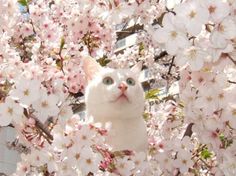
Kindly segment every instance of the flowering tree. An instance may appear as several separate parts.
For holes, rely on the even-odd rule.
[[[17,138],[14,142],[14,147],[24,147],[21,157],[22,161],[18,163],[15,175],[69,175],[128,175],[226,175],[231,176],[236,174],[236,59],[236,0],[189,0],[172,3],[163,0],[104,0],[70,0],[66,1],[60,0],[0,0],[0,45],[0,124],[1,128],[8,126],[15,128],[17,132]],[[149,88],[146,94],[146,105],[144,116],[147,126],[149,138],[149,149],[148,154],[125,151],[111,152],[108,145],[103,143],[109,130],[100,128],[80,117],[77,113],[83,105],[83,95],[86,84],[85,76],[82,68],[83,58],[88,56],[95,58],[102,66],[117,67],[128,67],[141,60],[145,62],[144,67],[148,68],[150,80],[146,82]],[[128,48],[116,54],[115,45],[117,41],[133,33],[137,33],[137,45]],[[161,80],[168,91],[173,82],[178,81],[179,87],[179,93],[174,95],[169,94],[163,98],[158,97],[158,88]],[[116,29],[117,25],[123,25],[121,30]]]

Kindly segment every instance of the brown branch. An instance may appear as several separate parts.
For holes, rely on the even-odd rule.
[[[223,53],[222,52],[221,57],[227,57],[232,61],[235,66],[236,66],[236,60],[235,60],[227,53]]]
[[[169,9],[166,7],[165,8],[168,13],[172,13],[172,14],[176,15],[176,11],[175,13],[174,11]]]
[[[135,33],[140,30],[143,30],[144,28],[144,26],[142,25],[136,24],[132,26],[133,27],[126,28],[123,30],[115,32],[117,33],[117,41],[122,39],[130,35]]]
[[[175,56],[173,56],[169,67],[168,74],[169,76],[171,74],[171,70],[174,65],[174,62]]]
[[[76,104],[72,104],[72,109],[74,113],[77,113],[82,111],[85,110],[85,104],[83,103],[74,103]]]
[[[45,125],[40,122],[32,113],[30,114],[28,113],[26,109],[24,109],[24,115],[28,118],[32,118],[34,119],[36,123],[35,122],[35,127],[40,130],[43,134],[42,134],[47,141],[51,144],[51,143],[53,139],[53,137],[50,132],[45,126]]]
[[[198,159],[203,163],[204,163],[204,165],[210,169],[213,167],[211,166],[210,165],[205,162],[207,161],[205,161],[201,158]]]
[[[35,126],[42,131],[45,135],[43,135],[47,141],[51,144],[51,143],[53,139],[53,137],[47,128],[37,119],[33,117],[34,118],[36,122]]]
[[[188,125],[185,132],[183,136],[183,138],[186,136],[192,137],[191,136],[193,132],[192,133],[192,129],[193,123],[192,123],[188,124]]]
[[[169,54],[165,51],[162,51],[160,54],[154,57],[154,60],[157,61],[162,58],[168,55]]]
[[[14,128],[14,126],[11,122],[8,126],[5,127],[9,127]]]
[[[234,81],[228,80],[229,83],[236,84],[236,82]]]

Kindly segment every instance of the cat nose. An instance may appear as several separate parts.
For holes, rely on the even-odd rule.
[[[122,82],[122,83],[119,84],[118,88],[123,92],[125,92],[127,89],[128,88],[126,84]]]

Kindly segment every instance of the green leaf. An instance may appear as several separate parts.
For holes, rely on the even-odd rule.
[[[143,117],[146,122],[150,117],[149,113],[145,112],[147,113],[143,113]]]
[[[64,46],[65,42],[65,41],[64,37],[61,38],[60,46],[60,50],[61,52]]]
[[[139,45],[139,53],[141,56],[143,52],[145,48],[145,47],[143,42],[142,41]]]
[[[57,59],[56,62],[57,67],[60,69],[63,67],[63,63],[61,59]]]
[[[105,56],[101,57],[103,58],[100,58],[97,60],[98,62],[101,66],[105,66],[110,62],[112,61]]]
[[[205,159],[211,158],[212,154],[208,149],[203,149],[201,152],[201,157]]]
[[[28,2],[27,0],[18,0],[18,3],[23,6],[27,6]]]
[[[158,99],[158,93],[161,91],[158,89],[152,89],[148,91],[147,90],[145,97],[145,99]]]
[[[142,51],[144,48],[144,43],[142,41],[139,45],[139,51]]]
[[[223,141],[225,140],[225,137],[223,133],[222,132],[219,136],[220,140]]]

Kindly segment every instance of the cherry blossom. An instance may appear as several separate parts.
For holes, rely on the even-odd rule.
[[[16,130],[17,138],[9,147],[21,152],[21,161],[17,163],[16,171],[11,175],[66,175],[70,176],[85,175],[113,175],[148,175],[152,176],[171,175],[207,175],[228,176],[235,175],[236,113],[235,99],[236,85],[236,60],[235,44],[236,40],[236,2],[232,0],[201,0],[175,1],[113,0],[105,1],[99,0],[67,1],[31,0],[33,1],[0,0],[0,45],[0,128],[12,128]],[[84,107],[84,95],[87,82],[83,67],[83,58],[93,57],[100,65],[117,69],[128,68],[140,61],[144,63],[140,79],[146,92],[145,108],[143,114],[147,128],[149,146],[147,153],[136,153],[129,150],[113,152],[106,142],[113,125],[107,124],[103,129],[100,123],[94,124],[91,119],[81,112]],[[136,44],[131,43],[129,36],[136,36]],[[122,41],[124,45],[120,48],[116,45],[117,41]]]
[[[173,160],[170,155],[169,153],[161,153],[157,155],[157,160],[159,164],[160,164],[163,169],[164,167],[166,171],[171,172],[172,172],[173,168]]]
[[[81,151],[81,160],[79,162],[81,170],[82,173],[84,174],[88,174],[89,172],[96,173],[98,171],[98,167],[101,161],[101,158],[97,157],[94,153],[91,148],[84,147]]]
[[[203,67],[205,58],[207,57],[207,53],[200,48],[193,46],[190,47],[184,50],[185,51],[176,57],[176,62],[179,66],[184,67],[187,62],[191,70],[195,71],[199,70]]]
[[[229,125],[233,128],[235,129],[236,127],[236,119],[235,121],[236,109],[235,104],[230,104],[229,107],[227,107],[225,114],[226,119],[229,121]]]
[[[27,107],[31,105],[31,104],[39,99],[39,94],[38,94],[34,92],[39,92],[40,88],[40,82],[37,80],[29,80],[22,78],[18,80],[15,85],[17,87],[10,92],[10,96],[14,99],[19,100],[21,105],[24,107]]]
[[[177,155],[177,158],[174,163],[175,167],[179,168],[181,173],[183,173],[187,172],[190,167],[192,167],[193,163],[191,159],[191,154],[188,152],[184,150],[180,150]]]
[[[235,38],[236,34],[235,35],[236,26],[235,22],[230,18],[228,17],[229,18],[225,18],[221,23],[217,24],[216,28],[215,29],[210,38],[211,42],[214,43],[216,48],[225,48],[227,45],[227,40]]]
[[[181,4],[177,5],[175,8],[175,12],[177,13],[177,17],[178,17],[182,20],[183,20],[188,33],[194,36],[198,35],[201,31],[202,29],[202,25],[206,23],[208,20],[209,13],[206,8],[202,7],[200,3],[197,1],[188,1],[188,2]]]
[[[180,24],[179,24],[175,21],[178,21],[174,15],[170,14],[166,14],[164,17],[163,22],[163,28],[160,28],[156,30],[154,34],[155,40],[156,42],[165,44],[165,47],[168,52],[173,55],[177,53],[179,49],[186,48],[189,44],[186,35],[183,30],[181,30]]]
[[[48,117],[57,115],[59,112],[59,108],[57,106],[58,101],[58,97],[52,94],[51,95],[47,95],[47,93],[43,89],[39,91],[40,95],[40,97],[37,101],[32,104],[32,106],[35,110],[36,111],[35,114],[38,118],[39,119],[43,122],[45,122],[46,121]]]
[[[124,175],[129,175],[131,174],[133,169],[134,169],[135,165],[133,161],[128,160],[128,157],[124,157],[124,158],[118,160],[117,163],[117,170],[119,174]]]
[[[210,17],[210,19],[214,22],[218,23],[228,15],[230,11],[229,6],[229,4],[225,2],[223,2],[219,0],[205,0],[207,1],[202,1],[203,5],[207,7]]]
[[[20,123],[23,115],[23,108],[17,103],[13,100],[10,98],[8,96],[5,100],[5,102],[0,104],[0,122],[1,126],[5,126],[9,125],[12,121]]]

